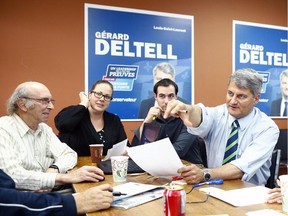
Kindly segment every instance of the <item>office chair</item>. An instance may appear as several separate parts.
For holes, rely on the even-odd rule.
[[[272,154],[270,170],[270,177],[269,177],[265,186],[272,189],[273,188],[277,186],[277,182],[276,181],[278,177],[279,171],[280,162],[281,156],[281,150],[279,149],[274,149]]]
[[[280,171],[281,169],[281,165],[286,168],[286,173],[287,171],[288,161],[287,157],[288,155],[287,151],[288,145],[287,146],[288,134],[288,130],[286,129],[280,129],[280,132],[278,140],[276,144],[275,149],[281,149],[281,153],[280,166]]]

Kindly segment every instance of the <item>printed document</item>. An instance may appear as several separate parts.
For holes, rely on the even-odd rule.
[[[119,196],[114,196],[113,199],[112,206],[121,208],[128,209],[159,198],[163,196],[163,193],[165,189],[165,186],[154,185],[137,183],[133,182],[130,182],[119,185],[113,187],[113,191],[117,191],[127,195]]]
[[[118,185],[117,185],[113,187],[113,191],[121,192],[122,193],[127,195],[118,196],[114,196],[113,200],[115,201],[121,199],[129,197],[145,192],[150,191],[154,189],[160,188],[165,189],[165,186],[157,185],[145,184],[133,182],[130,182]]]

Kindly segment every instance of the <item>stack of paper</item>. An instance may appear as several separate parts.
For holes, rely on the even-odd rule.
[[[150,201],[159,198],[163,196],[163,191],[164,193],[165,188],[164,186],[160,186],[147,184],[143,184],[131,182],[119,185],[113,187],[113,191],[121,192],[121,193],[126,194],[128,195],[120,196],[114,196],[114,200],[112,204],[112,206],[127,209]]]

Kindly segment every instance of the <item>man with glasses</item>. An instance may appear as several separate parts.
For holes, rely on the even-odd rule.
[[[48,88],[44,85],[38,82],[26,82],[19,85],[14,91],[8,101],[7,108],[9,116],[0,117],[0,168],[11,177],[15,181],[17,189],[45,192],[62,185],[87,181],[97,182],[104,179],[104,174],[101,170],[93,166],[83,167],[74,171],[67,173],[67,171],[73,168],[77,162],[77,154],[68,146],[60,141],[47,124],[50,113],[54,108],[54,100]]]
[[[157,106],[154,106],[149,109],[148,113],[139,129],[135,131],[135,135],[132,142],[132,146],[134,145],[145,144],[140,142],[143,140],[143,136],[147,137],[148,142],[152,142],[158,140],[168,137],[170,140],[180,158],[195,164],[199,164],[206,165],[204,161],[205,158],[200,157],[202,154],[200,150],[202,140],[198,137],[187,132],[187,128],[183,123],[181,119],[172,117],[165,119],[164,120],[163,115],[166,109],[168,102],[177,99],[178,87],[176,83],[169,78],[165,78],[157,82],[154,86],[154,98],[157,103]],[[159,130],[158,135],[154,136],[153,140],[150,139],[151,135],[146,133],[149,129],[151,134],[152,130]],[[150,128],[145,130],[145,135],[143,128],[148,127]]]
[[[113,145],[127,139],[123,124],[118,116],[112,113],[106,111],[109,106],[112,99],[113,91],[113,85],[109,82],[105,80],[97,80],[92,86],[89,92],[88,96],[83,92],[79,92],[80,104],[69,106],[60,111],[54,119],[56,127],[59,132],[59,137],[61,141],[66,143],[81,156],[90,156],[90,144],[104,144],[103,155],[106,155],[108,150],[113,147]]]

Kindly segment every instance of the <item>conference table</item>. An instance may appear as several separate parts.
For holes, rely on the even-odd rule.
[[[265,209],[272,209],[278,212],[283,213],[281,204],[266,204],[268,203],[239,207],[235,207],[211,196],[208,199],[205,203],[196,203],[186,204],[186,216],[204,215],[208,216],[241,216],[246,215],[247,212]],[[153,216],[164,215],[163,206],[163,197],[126,210],[121,208],[112,207],[108,209],[92,213],[88,213],[87,216],[123,216],[129,215],[130,216]],[[127,182],[133,182],[157,185],[163,185],[172,181],[168,178],[152,177],[146,173],[139,175],[128,175]],[[98,183],[85,182],[81,183],[73,184],[74,192],[83,192],[91,187],[106,183],[110,183],[113,187],[122,183],[114,183],[112,175],[105,175],[105,180]],[[239,180],[229,180],[220,185],[212,185],[215,187],[225,190],[253,187],[255,185]],[[195,188],[191,193],[187,194],[186,201],[190,201],[195,202],[205,200],[206,194],[199,190],[199,188]],[[76,168],[80,168],[81,166],[88,165],[96,166],[96,164],[91,162],[91,157],[79,157]],[[190,191],[191,185],[187,185],[185,188],[186,191]],[[200,188],[207,187],[208,186],[203,186]]]

